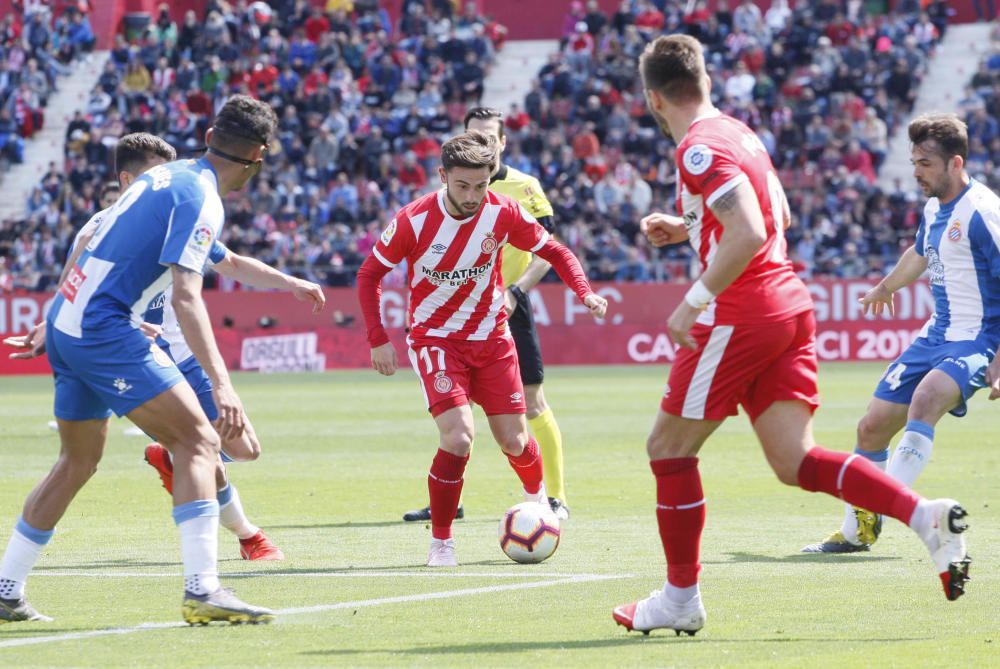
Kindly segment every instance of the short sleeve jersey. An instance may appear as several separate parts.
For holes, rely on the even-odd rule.
[[[154,167],[135,180],[104,217],[77,263],[70,271],[52,306],[50,320],[57,329],[70,336],[105,335],[116,325],[137,324],[151,299],[166,288],[171,279],[170,269],[174,264],[194,272],[203,273],[213,242],[218,238],[224,219],[224,212],[214,171],[206,160],[184,160]]]
[[[741,275],[716,297],[699,319],[702,324],[755,324],[788,318],[814,308],[807,288],[795,273],[787,256],[784,229],[785,194],[765,148],[759,139],[745,124],[721,113],[695,119],[677,149],[678,176],[677,209],[684,219],[690,242],[699,257],[703,271],[712,263],[724,230],[710,207],[721,197],[743,183],[749,183],[758,198],[768,237]]]
[[[178,365],[193,356],[181,329],[176,313],[171,303],[172,285],[167,287],[165,291],[154,297],[149,304],[143,317],[144,322],[162,325],[162,335],[157,339],[157,344],[166,351]],[[208,260],[210,266],[222,262],[229,250],[220,242],[214,241],[210,250]]]
[[[443,190],[422,196],[402,209],[385,230],[373,250],[373,255],[388,268],[406,260],[408,273],[410,337],[416,342],[444,338],[474,341],[507,336],[500,250],[508,243],[524,251],[535,252],[548,242],[549,235],[524,207],[510,198],[488,191],[478,213],[459,221],[446,212]]]
[[[930,198],[925,205],[915,242],[915,251],[927,259],[929,283],[935,302],[935,310],[922,333],[933,342],[971,340],[983,337],[989,345],[996,346],[1000,341],[1000,198],[981,182],[971,180],[968,186],[953,200],[944,204],[937,198]]]

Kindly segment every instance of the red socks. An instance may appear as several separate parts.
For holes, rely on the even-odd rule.
[[[521,481],[525,491],[530,494],[538,493],[541,487],[543,479],[543,466],[538,445],[533,437],[529,437],[529,441],[524,448],[521,455],[517,456],[506,455],[509,462]]]
[[[437,539],[448,539],[452,537],[452,524],[460,502],[464,473],[469,456],[459,457],[439,448],[432,463],[428,477],[428,481],[431,515],[432,536]]]
[[[667,562],[667,582],[676,587],[684,588],[696,585],[700,568],[699,560],[700,540],[706,517],[705,501],[698,469],[698,457],[657,459],[649,462],[657,483],[657,507],[656,512],[660,536]]]
[[[809,451],[799,467],[798,482],[801,488],[811,492],[824,492],[842,499],[850,504],[862,507],[872,512],[887,515],[908,524],[920,497],[905,485],[880,470],[863,457],[851,453],[830,451],[818,446]]]

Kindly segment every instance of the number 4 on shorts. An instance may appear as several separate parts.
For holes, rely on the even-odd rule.
[[[905,371],[907,365],[899,363],[894,366],[889,368],[883,379],[889,386],[891,390],[895,391],[902,383],[902,375]]]

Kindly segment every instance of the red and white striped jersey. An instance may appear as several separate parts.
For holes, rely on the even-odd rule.
[[[383,233],[373,250],[373,256],[390,269],[405,260],[408,264],[410,338],[418,343],[429,338],[448,338],[476,341],[507,335],[504,290],[501,274],[501,250],[506,243],[533,253],[546,244],[550,235],[516,200],[488,191],[478,214],[462,220],[455,220],[446,210],[443,190],[423,196],[401,209]]]
[[[753,324],[784,319],[813,308],[813,304],[807,288],[795,273],[787,256],[784,229],[785,194],[764,145],[746,125],[731,117],[718,113],[696,119],[677,148],[678,181],[677,210],[684,219],[692,246],[698,254],[703,272],[713,260],[724,229],[709,208],[717,199],[740,184],[748,181],[756,193],[765,224],[767,239],[740,276],[717,296],[697,321],[704,324]]]

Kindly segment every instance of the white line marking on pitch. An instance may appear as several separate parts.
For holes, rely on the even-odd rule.
[[[347,578],[411,577],[419,578],[552,578],[601,577],[595,574],[579,574],[552,572],[509,572],[505,573],[459,572],[443,570],[425,571],[354,571],[332,572],[289,572],[273,571],[219,573],[220,578],[245,578],[268,577]],[[148,573],[130,572],[55,572],[35,571],[32,577],[62,577],[85,578],[181,578],[180,572],[152,572]]]
[[[480,587],[473,588],[353,601],[305,607],[290,608],[276,611],[279,616],[322,612],[346,609],[352,609],[399,603],[425,601],[536,588],[629,578],[629,573],[620,575],[578,575],[554,580]],[[137,626],[80,632],[75,632],[39,637],[12,639],[0,642],[0,648],[45,644],[55,642],[125,634],[188,626],[180,621],[169,623],[144,623]]]

